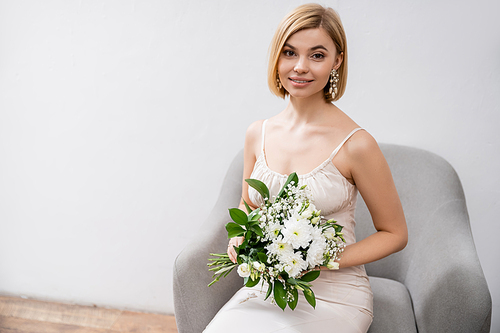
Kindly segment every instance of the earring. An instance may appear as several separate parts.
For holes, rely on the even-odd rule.
[[[334,99],[336,95],[338,90],[337,87],[337,83],[339,80],[339,76],[338,72],[334,69],[333,68],[330,74],[330,83],[329,94],[331,94],[332,99]]]
[[[281,91],[282,85],[282,84],[280,80],[278,71],[276,71],[276,85],[279,91],[280,89]]]

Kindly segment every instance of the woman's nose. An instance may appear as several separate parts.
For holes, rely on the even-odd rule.
[[[308,71],[307,59],[306,59],[303,57],[299,57],[294,67],[294,71],[298,73],[307,73]]]

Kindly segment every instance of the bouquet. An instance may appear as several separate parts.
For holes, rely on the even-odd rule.
[[[237,208],[228,209],[233,222],[226,224],[228,238],[243,236],[244,240],[240,246],[234,247],[237,254],[237,263],[232,263],[227,254],[211,254],[208,265],[214,273],[210,286],[219,280],[222,276],[226,276],[237,266],[237,273],[244,278],[244,286],[253,287],[262,281],[262,285],[267,282],[268,287],[265,299],[271,297],[283,311],[287,305],[294,311],[298,301],[298,292],[301,291],[310,305],[315,308],[316,302],[310,283],[320,276],[319,266],[325,266],[331,269],[338,269],[337,259],[344,249],[345,243],[342,232],[343,227],[337,224],[333,219],[326,221],[315,208],[310,192],[306,185],[299,187],[297,174],[292,172],[276,197],[271,202],[268,187],[259,180],[249,179],[244,180],[261,195],[264,203],[258,208],[252,211],[248,204],[244,201],[248,214]]]

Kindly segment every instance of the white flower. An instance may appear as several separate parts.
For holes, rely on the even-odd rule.
[[[265,268],[265,264],[260,262],[254,261],[253,264],[254,269],[255,269],[260,272],[263,272]]]
[[[239,266],[237,270],[237,271],[240,277],[246,278],[244,277],[249,277],[251,273],[249,265],[246,263],[244,263],[240,265]]]
[[[306,207],[308,208],[299,215],[303,217],[302,218],[308,219],[311,218],[312,214],[312,211],[310,207]]]
[[[306,259],[307,263],[309,266],[309,268],[313,268],[324,263],[324,254],[326,250],[327,245],[326,241],[322,240],[316,240],[311,243],[311,244],[307,252],[307,256]]]
[[[273,267],[269,267],[268,272],[269,276],[274,277],[275,277],[278,275],[278,271],[277,273],[276,271]]]
[[[318,226],[312,228],[312,233],[313,241],[325,241],[326,239],[323,234],[322,229],[321,230]]]
[[[331,240],[335,238],[336,234],[335,230],[331,227],[323,231],[323,235],[329,240]]]
[[[315,206],[311,203],[306,210],[305,210],[301,213],[301,217],[305,219],[308,219],[312,217],[313,213],[314,209],[315,211]]]
[[[301,206],[299,206],[293,211],[292,211],[290,216],[288,220],[291,221],[298,221],[302,219],[301,215],[297,212],[299,211]]]
[[[270,239],[274,239],[274,238],[278,237],[279,233],[282,228],[282,225],[278,223],[272,223],[267,226],[267,228],[266,232],[270,235]]]
[[[320,219],[320,217],[318,216],[311,219],[311,224],[316,225]]]
[[[284,241],[290,243],[294,249],[298,249],[300,247],[306,248],[309,244],[312,239],[312,233],[313,229],[308,220],[303,219],[298,221],[293,219],[285,221],[285,227],[281,231],[284,237]]]
[[[327,265],[327,269],[328,268],[331,270],[338,270],[339,268],[339,263],[334,261],[335,260],[330,260]]]
[[[284,270],[293,278],[297,276],[304,270],[307,268],[307,263],[304,259],[303,261],[301,254],[298,252],[293,253],[293,254],[282,257],[281,260],[282,261],[284,266]]]
[[[271,255],[278,256],[278,257],[291,254],[293,253],[293,249],[291,245],[283,240],[283,238],[280,234],[280,236],[273,240],[273,242],[266,246],[266,248]]]

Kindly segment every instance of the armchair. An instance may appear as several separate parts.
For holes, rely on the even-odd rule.
[[[380,144],[381,148],[390,166],[406,217],[409,231],[408,245],[404,250],[381,260],[366,265],[374,296],[374,320],[368,332],[432,332],[489,332],[491,319],[491,296],[474,245],[462,186],[454,169],[442,158],[425,150],[389,144]],[[241,278],[234,272],[219,282],[208,288],[212,276],[206,266],[208,254],[212,252],[224,252],[228,244],[224,225],[229,221],[228,208],[237,206],[240,200],[243,163],[243,155],[241,151],[233,161],[226,175],[217,203],[203,226],[203,231],[177,257],[174,267],[174,298],[177,326],[180,333],[200,333],[217,312],[243,284]],[[360,195],[358,199],[356,214],[356,233],[358,241],[375,232],[369,213]]]

